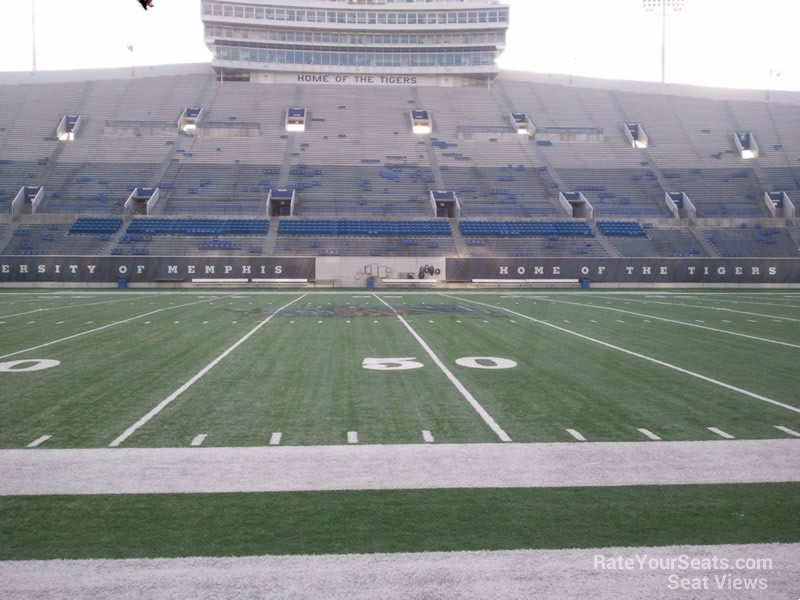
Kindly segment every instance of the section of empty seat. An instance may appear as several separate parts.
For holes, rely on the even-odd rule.
[[[598,228],[602,234],[608,237],[646,237],[647,234],[640,224],[635,222],[598,222],[597,224]]]
[[[242,219],[234,220],[196,219],[167,219],[149,218],[147,219],[134,219],[126,231],[126,235],[192,235],[197,236],[220,235],[267,235],[269,228],[269,220],[248,220]]]
[[[10,241],[2,251],[1,254],[18,255],[94,255],[101,254],[108,246],[111,239],[111,234],[80,235],[76,236],[67,235],[70,227],[66,225],[52,224],[45,225],[35,224],[33,225],[21,225],[16,228]]]
[[[298,237],[286,235],[278,237],[275,255],[326,256],[423,256],[428,257],[457,255],[457,250],[453,238],[410,238],[377,236],[359,237],[339,236],[335,237],[325,236],[306,236]]]
[[[623,257],[704,257],[708,254],[691,229],[683,228],[647,228],[643,231],[646,235],[614,235],[603,232],[603,228],[598,223],[598,228],[608,237],[610,242]]]
[[[107,219],[85,218],[80,218],[70,227],[68,235],[92,235],[115,234],[122,226],[123,221],[120,219]]]
[[[592,230],[586,222],[507,221],[461,221],[459,225],[460,231],[466,237],[594,237]]]
[[[389,221],[367,220],[316,220],[294,219],[281,221],[279,227],[279,236],[363,236],[392,237],[450,237],[452,233],[449,222],[445,220],[429,221]]]
[[[721,256],[726,257],[800,257],[800,249],[787,230],[782,228],[751,228],[745,225],[734,229],[708,229],[703,231],[708,239],[718,250]]]

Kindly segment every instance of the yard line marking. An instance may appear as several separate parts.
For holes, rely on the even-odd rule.
[[[282,437],[282,433],[280,432],[273,432],[271,435],[270,442],[269,442],[271,446],[275,446],[280,445]]]
[[[46,347],[110,328],[119,325],[123,324],[145,317],[165,311],[186,307],[208,302],[208,300],[203,300],[190,303],[166,307],[153,311],[139,315],[120,321],[116,321],[109,324],[53,341],[1,356],[0,359],[2,359],[14,356]]]
[[[709,310],[720,311],[759,317],[781,319],[796,322],[800,322],[800,319],[787,317],[783,317],[778,315],[772,315],[742,311],[727,308],[706,306],[697,304],[693,305],[680,303],[663,302],[659,302],[644,300],[631,299],[631,301],[639,303],[664,305],[674,307],[684,307]]]
[[[585,437],[579,432],[573,429],[566,429],[567,432],[576,440],[581,442],[585,442],[587,441]]]
[[[708,427],[707,429],[713,433],[725,439],[729,439],[730,440],[735,439],[735,437],[715,427]]]
[[[642,428],[637,429],[637,430],[651,440],[656,441],[661,441],[661,438],[649,430]]]
[[[402,316],[396,309],[376,295],[374,296],[392,311],[445,375],[483,420],[495,433],[501,441],[506,442],[512,441],[508,435],[496,422],[492,417],[437,356],[431,348],[417,333]]]
[[[523,318],[538,323],[565,333],[605,347],[676,371],[758,400],[795,412],[800,414],[800,408],[778,401],[769,398],[686,369],[615,345],[560,327],[508,309],[502,309]],[[444,295],[460,301],[466,301],[457,297]],[[466,300],[478,304],[482,304],[476,301]]]
[[[721,333],[758,341],[780,345],[793,348],[800,349],[800,345],[787,342],[725,330],[719,329],[705,325],[701,325],[672,319],[639,313],[617,308],[601,306],[592,306],[579,302],[571,302],[564,300],[557,300],[547,299],[552,303],[563,304],[619,312],[632,315],[685,326]]]
[[[207,434],[199,434],[192,440],[191,445],[193,447],[197,447],[202,445],[206,439],[207,438]]]
[[[308,294],[304,294],[279,308],[256,326],[226,350],[183,385],[156,406],[109,444],[112,447],[117,447],[143,426],[156,416],[167,406],[192,386],[212,369],[257,332],[271,320],[282,311],[301,299],[305,298]]]
[[[353,431],[347,433],[347,438],[348,444],[358,444],[358,433]]]
[[[775,426],[776,429],[785,433],[786,433],[791,436],[800,438],[800,432],[798,432],[784,426]]]
[[[48,435],[44,435],[30,443],[27,447],[30,448],[35,448],[51,438],[53,436]]]
[[[130,300],[130,297],[123,299],[119,299],[107,301],[61,306],[50,308],[42,308],[20,313],[9,315],[0,316],[0,319],[15,317],[36,313],[78,307],[94,306],[99,305],[120,302]]]
[[[434,438],[431,432],[427,430],[423,430],[422,433],[424,442],[427,443],[434,443]]]

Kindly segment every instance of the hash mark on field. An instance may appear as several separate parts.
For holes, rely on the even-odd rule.
[[[620,320],[616,320],[616,322],[624,324],[625,322],[626,321]]]
[[[423,430],[422,433],[424,442],[427,443],[434,443],[434,438],[431,432],[427,430]]]
[[[785,433],[786,433],[791,436],[800,438],[800,432],[798,432],[784,426],[775,426],[776,429]]]
[[[708,427],[707,429],[713,433],[725,439],[731,440],[736,438],[735,437],[715,427]]]
[[[204,324],[209,324],[209,321],[204,321],[203,324],[206,325]]]
[[[723,319],[722,322],[725,323],[730,323],[728,324],[732,323],[732,321]]]
[[[358,433],[353,431],[347,433],[347,438],[348,444],[358,444]]]
[[[207,438],[207,434],[199,434],[192,440],[191,445],[193,447],[198,447],[202,445],[206,439]]]
[[[597,321],[595,320],[591,320],[591,322],[597,324]]]
[[[642,428],[638,429],[638,431],[651,440],[656,441],[661,441],[661,438],[652,432],[646,429]]]
[[[757,323],[757,321],[755,320],[748,320],[750,319],[746,320],[751,323]]]
[[[27,325],[35,324],[35,321],[30,321],[32,322],[28,322]]]
[[[273,432],[270,439],[270,442],[269,442],[271,446],[275,446],[280,445],[282,437],[282,433],[280,432]]]
[[[51,439],[52,436],[48,435],[44,435],[30,443],[27,447],[30,448],[35,448],[39,446],[43,443],[50,439]]]
[[[580,442],[584,442],[587,441],[585,437],[579,432],[573,429],[566,429],[567,432],[576,440]]]

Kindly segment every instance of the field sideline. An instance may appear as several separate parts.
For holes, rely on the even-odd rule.
[[[800,349],[800,293],[780,291],[452,291],[335,292],[206,290],[166,292],[60,291],[0,291],[0,398],[0,582],[18,582],[14,560],[172,558],[229,556],[557,550],[589,548],[777,544],[775,557],[798,557],[800,496],[800,395],[797,372]]]

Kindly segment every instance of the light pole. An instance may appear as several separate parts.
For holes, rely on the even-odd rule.
[[[642,0],[642,5],[644,10],[649,13],[658,14],[659,11],[662,19],[662,26],[661,45],[662,49],[661,56],[661,82],[666,84],[666,24],[668,16],[674,16],[683,12],[685,0]]]
[[[37,68],[37,44],[36,21],[36,0],[31,0],[31,14],[32,36],[32,72],[36,74]]]

